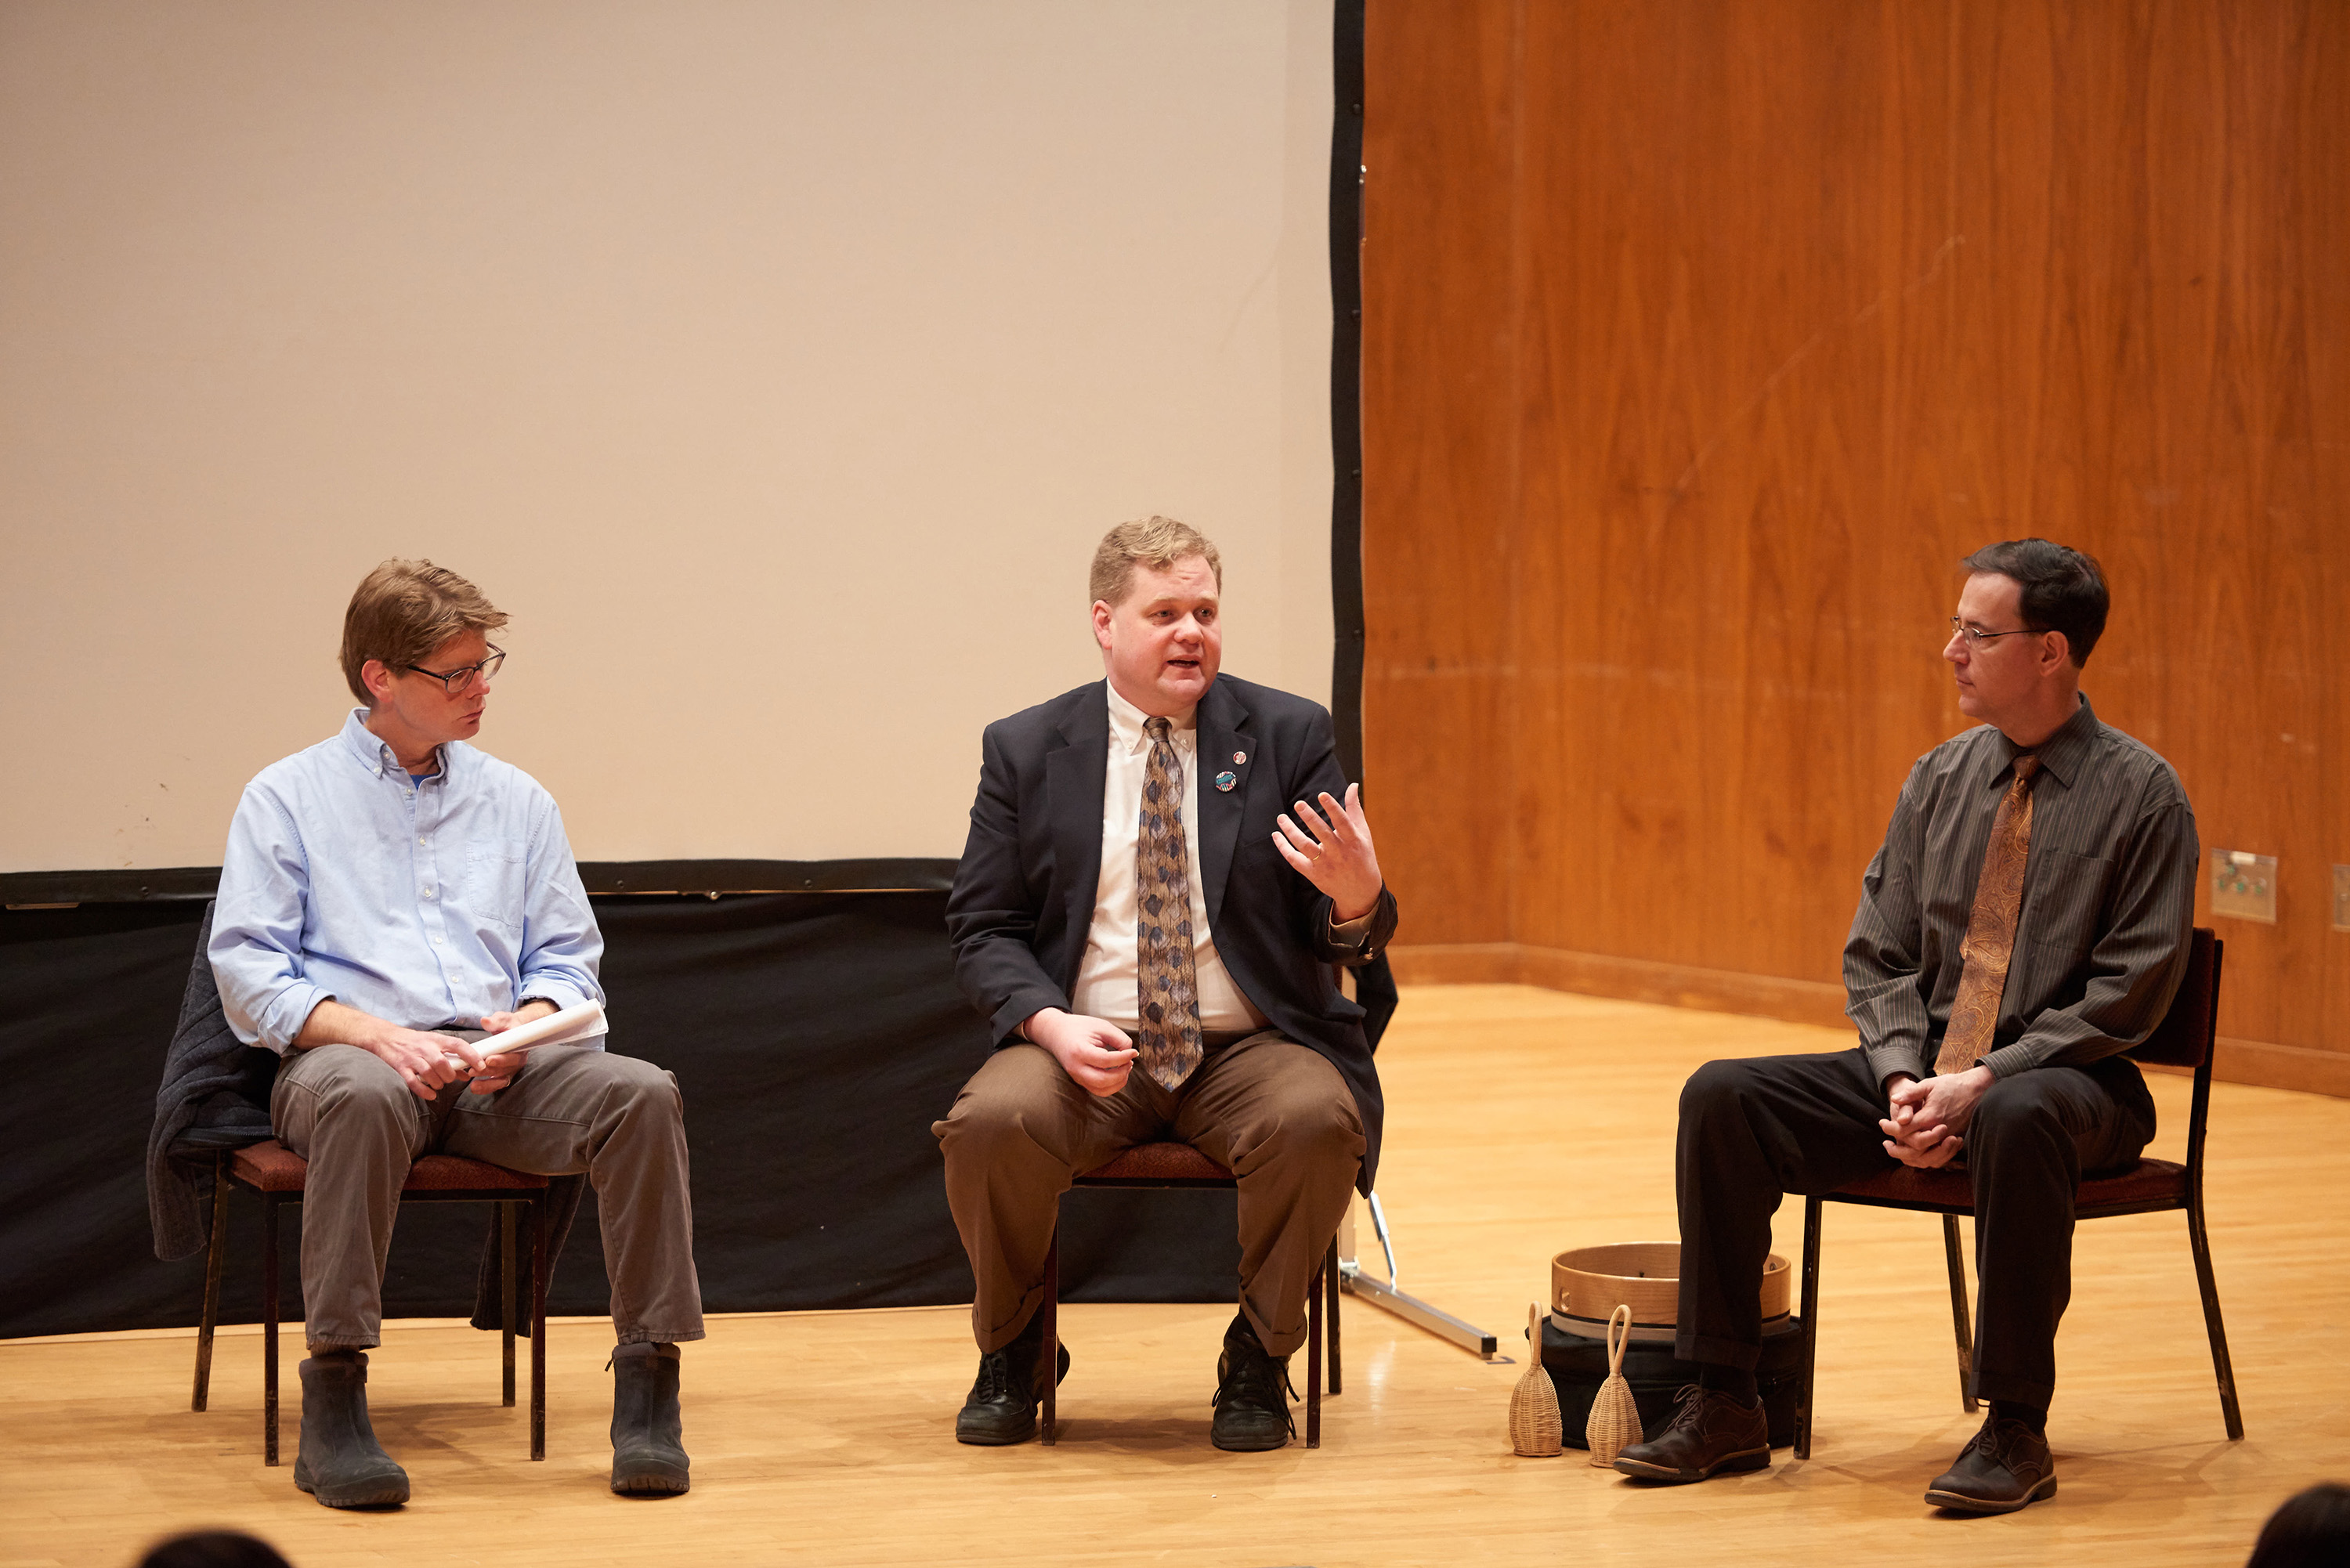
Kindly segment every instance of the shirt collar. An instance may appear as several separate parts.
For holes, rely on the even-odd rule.
[[[2039,759],[2041,770],[2069,789],[2102,728],[2085,694],[2082,695],[2073,716],[2032,751]],[[1994,783],[2005,778],[2012,769],[2013,760],[2025,750],[2001,737],[2008,764],[1994,776]]]
[[[1117,750],[1131,753],[1142,751],[1147,743],[1143,726],[1149,716],[1119,694],[1114,684],[1105,680],[1111,742]],[[1197,709],[1191,714],[1170,720],[1170,729],[1178,735],[1187,735],[1196,731]]]
[[[400,763],[392,748],[366,726],[367,708],[354,708],[348,717],[341,733],[342,741],[361,764],[379,778],[396,775],[404,779],[409,776]],[[454,742],[439,747],[440,770],[444,775],[453,769],[457,746]]]

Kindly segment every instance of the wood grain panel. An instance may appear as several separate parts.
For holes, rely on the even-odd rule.
[[[1501,0],[1465,0],[1460,5],[1372,7],[1367,30],[1366,180],[1364,387],[1367,787],[1385,869],[1397,887],[1415,888],[1414,936],[1448,943],[1494,940],[1504,933],[1513,857],[1504,759],[1511,746],[1511,534],[1518,454],[1513,164],[1517,139],[1517,28],[1513,7]]]
[[[1963,724],[1938,651],[1963,553],[1991,539],[2041,533],[2097,554],[2114,581],[2116,615],[2084,682],[2104,718],[2169,756],[2194,798],[2205,842],[2282,857],[2281,923],[2220,922],[2231,946],[2222,1031],[2280,1051],[2350,1053],[2350,936],[2330,929],[2331,864],[2350,859],[2350,706],[2333,630],[2350,593],[2350,8],[2320,3],[2056,5],[2048,0],[1924,5],[1374,5],[1370,78],[1374,145],[1424,150],[1411,181],[1371,182],[1370,340],[1367,572],[1393,591],[1372,607],[1371,779],[1412,778],[1411,809],[1381,824],[1414,944],[1516,944],[1563,974],[1603,972],[1605,960],[1832,985],[1857,884],[1909,762]],[[1445,506],[1438,480],[1498,504]],[[1505,792],[1514,806],[1497,833],[1482,805]],[[1403,700],[1446,671],[1445,698]]]

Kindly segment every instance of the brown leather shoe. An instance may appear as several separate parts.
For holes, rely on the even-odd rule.
[[[2052,1455],[2044,1437],[2019,1420],[1999,1418],[1991,1415],[1951,1465],[1925,1492],[1925,1501],[1945,1509],[1973,1513],[2004,1513],[2017,1511],[2057,1490]]]
[[[1613,1467],[1625,1475],[1646,1480],[1684,1482],[1699,1481],[1723,1470],[1751,1470],[1767,1468],[1770,1459],[1767,1417],[1760,1403],[1749,1407],[1731,1394],[1690,1384],[1679,1391],[1679,1407],[1666,1430],[1653,1440],[1627,1446],[1619,1454]]]

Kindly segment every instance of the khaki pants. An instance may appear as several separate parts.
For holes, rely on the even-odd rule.
[[[307,1339],[314,1350],[380,1344],[380,1287],[402,1184],[412,1161],[428,1153],[447,1153],[549,1177],[586,1172],[597,1191],[619,1343],[676,1342],[704,1337],[698,1280],[691,1254],[691,1221],[681,1096],[671,1074],[639,1060],[587,1048],[554,1047],[534,1052],[514,1084],[494,1095],[471,1095],[461,1079],[427,1105],[379,1057],[351,1045],[334,1044],[286,1053],[271,1097],[273,1127],[283,1143],[310,1162],[303,1203],[301,1264]],[[450,1030],[471,1040],[477,1031]]]
[[[972,1327],[982,1351],[1000,1350],[1025,1327],[1041,1302],[1045,1257],[1055,1230],[1058,1201],[1076,1176],[1136,1144],[1169,1137],[1181,1138],[1236,1174],[1241,1248],[1239,1304],[1267,1351],[1286,1356],[1305,1341],[1307,1289],[1350,1199],[1365,1145],[1357,1107],[1336,1068],[1315,1052],[1267,1030],[1214,1049],[1177,1092],[1166,1091],[1136,1068],[1118,1095],[1099,1099],[1078,1085],[1044,1048],[1023,1043],[999,1049],[962,1088],[947,1117],[932,1127],[944,1152],[949,1202],[977,1280]]]

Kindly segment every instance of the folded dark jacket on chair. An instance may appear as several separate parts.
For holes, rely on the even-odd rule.
[[[259,1142],[271,1137],[269,1098],[279,1060],[274,1053],[242,1044],[227,1023],[207,953],[214,910],[208,905],[198,929],[195,955],[174,1033],[168,1048],[148,1147],[147,1183],[155,1253],[162,1261],[175,1261],[203,1251],[208,1243],[214,1153]]]

